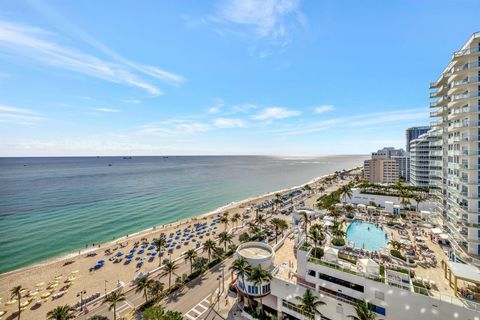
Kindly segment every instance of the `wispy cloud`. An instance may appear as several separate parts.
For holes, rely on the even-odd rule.
[[[410,123],[413,121],[428,121],[428,112],[423,108],[419,109],[411,109],[397,110],[385,112],[379,112],[363,114],[346,117],[333,118],[328,120],[308,122],[302,123],[301,128],[297,125],[295,127],[282,129],[275,131],[280,134],[293,135],[306,134],[324,131],[333,127],[363,127],[387,125],[394,123]]]
[[[321,105],[323,106],[319,106],[315,107],[314,112],[314,113],[319,114],[329,112],[334,110],[335,109],[333,105]]]
[[[119,109],[107,108],[95,108],[96,112],[97,111],[108,113],[113,113],[120,112],[120,110]]]
[[[300,112],[296,110],[291,110],[286,108],[276,107],[271,107],[264,109],[261,113],[254,115],[252,118],[256,120],[269,121],[276,119],[282,119],[300,115]]]
[[[242,128],[246,126],[246,121],[241,119],[233,118],[218,118],[213,120],[213,124],[215,127],[222,128]]]
[[[216,106],[212,107],[211,106],[208,110],[208,113],[214,114],[220,112],[220,107]]]
[[[109,61],[61,44],[55,39],[57,35],[42,29],[23,25],[6,21],[0,21],[0,48],[3,52],[15,57],[21,56],[30,60],[35,60],[51,66],[68,70],[115,83],[130,85],[144,90],[153,95],[158,95],[162,94],[161,90],[154,84],[140,76],[140,74],[147,75],[154,78],[176,83],[180,83],[184,80],[182,77],[166,71],[161,70],[155,67],[134,63],[117,55],[106,47],[98,43],[97,46],[103,48],[102,52],[109,52],[110,57],[114,57],[114,61]]]
[[[288,28],[289,24],[287,20],[291,18],[298,22],[303,19],[299,9],[299,0],[231,0],[221,4],[219,8],[217,17],[220,22],[225,23],[229,23],[248,27],[257,38],[269,38],[284,41],[288,36]]]
[[[0,105],[0,123],[8,123],[24,125],[32,125],[37,123],[46,119],[39,114],[28,109],[21,108],[5,105]]]
[[[231,111],[234,113],[247,113],[253,110],[258,108],[259,107],[253,104],[245,103],[246,104],[235,105],[231,107]]]
[[[130,104],[139,104],[141,101],[139,99],[135,99],[131,98],[133,99],[125,99],[121,100],[122,102]]]

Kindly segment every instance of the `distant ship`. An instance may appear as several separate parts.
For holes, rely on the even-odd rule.
[[[108,166],[112,166],[112,164],[108,164]]]
[[[163,158],[170,158],[168,156],[164,156]]]
[[[123,159],[132,159],[132,157],[130,156],[126,157],[123,157]]]

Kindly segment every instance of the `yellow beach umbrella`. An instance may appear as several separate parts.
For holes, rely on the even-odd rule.
[[[58,286],[58,283],[54,283],[49,286],[47,287],[50,289],[54,288]]]
[[[19,293],[24,294],[22,293],[26,292],[26,289],[23,289],[19,291],[21,292]]]
[[[31,302],[29,301],[28,300],[23,302],[19,305],[22,307],[25,307]]]
[[[17,299],[13,299],[13,300],[8,301],[4,304],[7,305],[11,305],[15,303],[16,303]]]
[[[40,297],[44,299],[49,297],[49,296],[53,293],[49,291],[47,292],[46,292],[42,294],[41,295]]]
[[[0,311],[0,317],[1,317],[6,314],[6,311]]]
[[[42,282],[40,282],[35,285],[36,287],[40,287],[44,285],[46,283]]]
[[[70,273],[75,274],[79,273],[79,270],[75,270]]]
[[[30,297],[34,296],[38,294],[38,291],[31,291],[33,292],[29,292],[28,295]]]
[[[62,278],[63,276],[64,275],[59,275],[54,278],[57,280],[58,280]]]

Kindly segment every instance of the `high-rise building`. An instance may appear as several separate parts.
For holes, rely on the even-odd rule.
[[[416,139],[421,135],[427,132],[430,128],[429,126],[416,126],[418,127],[413,127],[406,129],[406,151],[409,152],[410,152],[410,142],[415,139]]]
[[[399,176],[402,180],[406,182],[410,181],[410,157],[408,153],[404,151],[403,154],[399,155],[393,155],[392,154],[391,159],[397,161],[398,165]]]
[[[438,197],[438,210],[444,217],[453,249],[452,255],[455,259],[480,265],[480,225],[479,202],[479,159],[480,115],[479,111],[480,103],[480,31],[471,36],[462,48],[453,54],[450,62],[436,81],[430,84],[430,88],[435,90],[430,93],[430,97],[436,99],[430,103],[430,107],[434,109],[430,114],[431,118],[431,127],[436,129],[436,135],[442,146],[438,163],[443,170],[431,172],[440,175],[434,184],[438,188],[432,192]]]
[[[439,178],[438,171],[442,169],[440,164],[442,151],[441,142],[434,130],[430,130],[410,142],[410,181],[412,185],[422,187],[435,188],[435,184]]]
[[[397,183],[399,180],[398,161],[391,159],[388,155],[384,154],[372,153],[372,159],[364,161],[364,178],[368,181],[372,183]]]

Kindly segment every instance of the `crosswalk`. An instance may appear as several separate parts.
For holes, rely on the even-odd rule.
[[[193,320],[197,320],[202,319],[201,316],[210,308],[211,304],[209,299],[210,295],[206,297],[195,306],[188,311],[185,315],[188,319]]]
[[[134,309],[134,305],[128,301],[126,301],[119,307],[117,307],[116,311],[117,317],[121,316],[121,314],[126,312],[127,311],[131,309]]]

